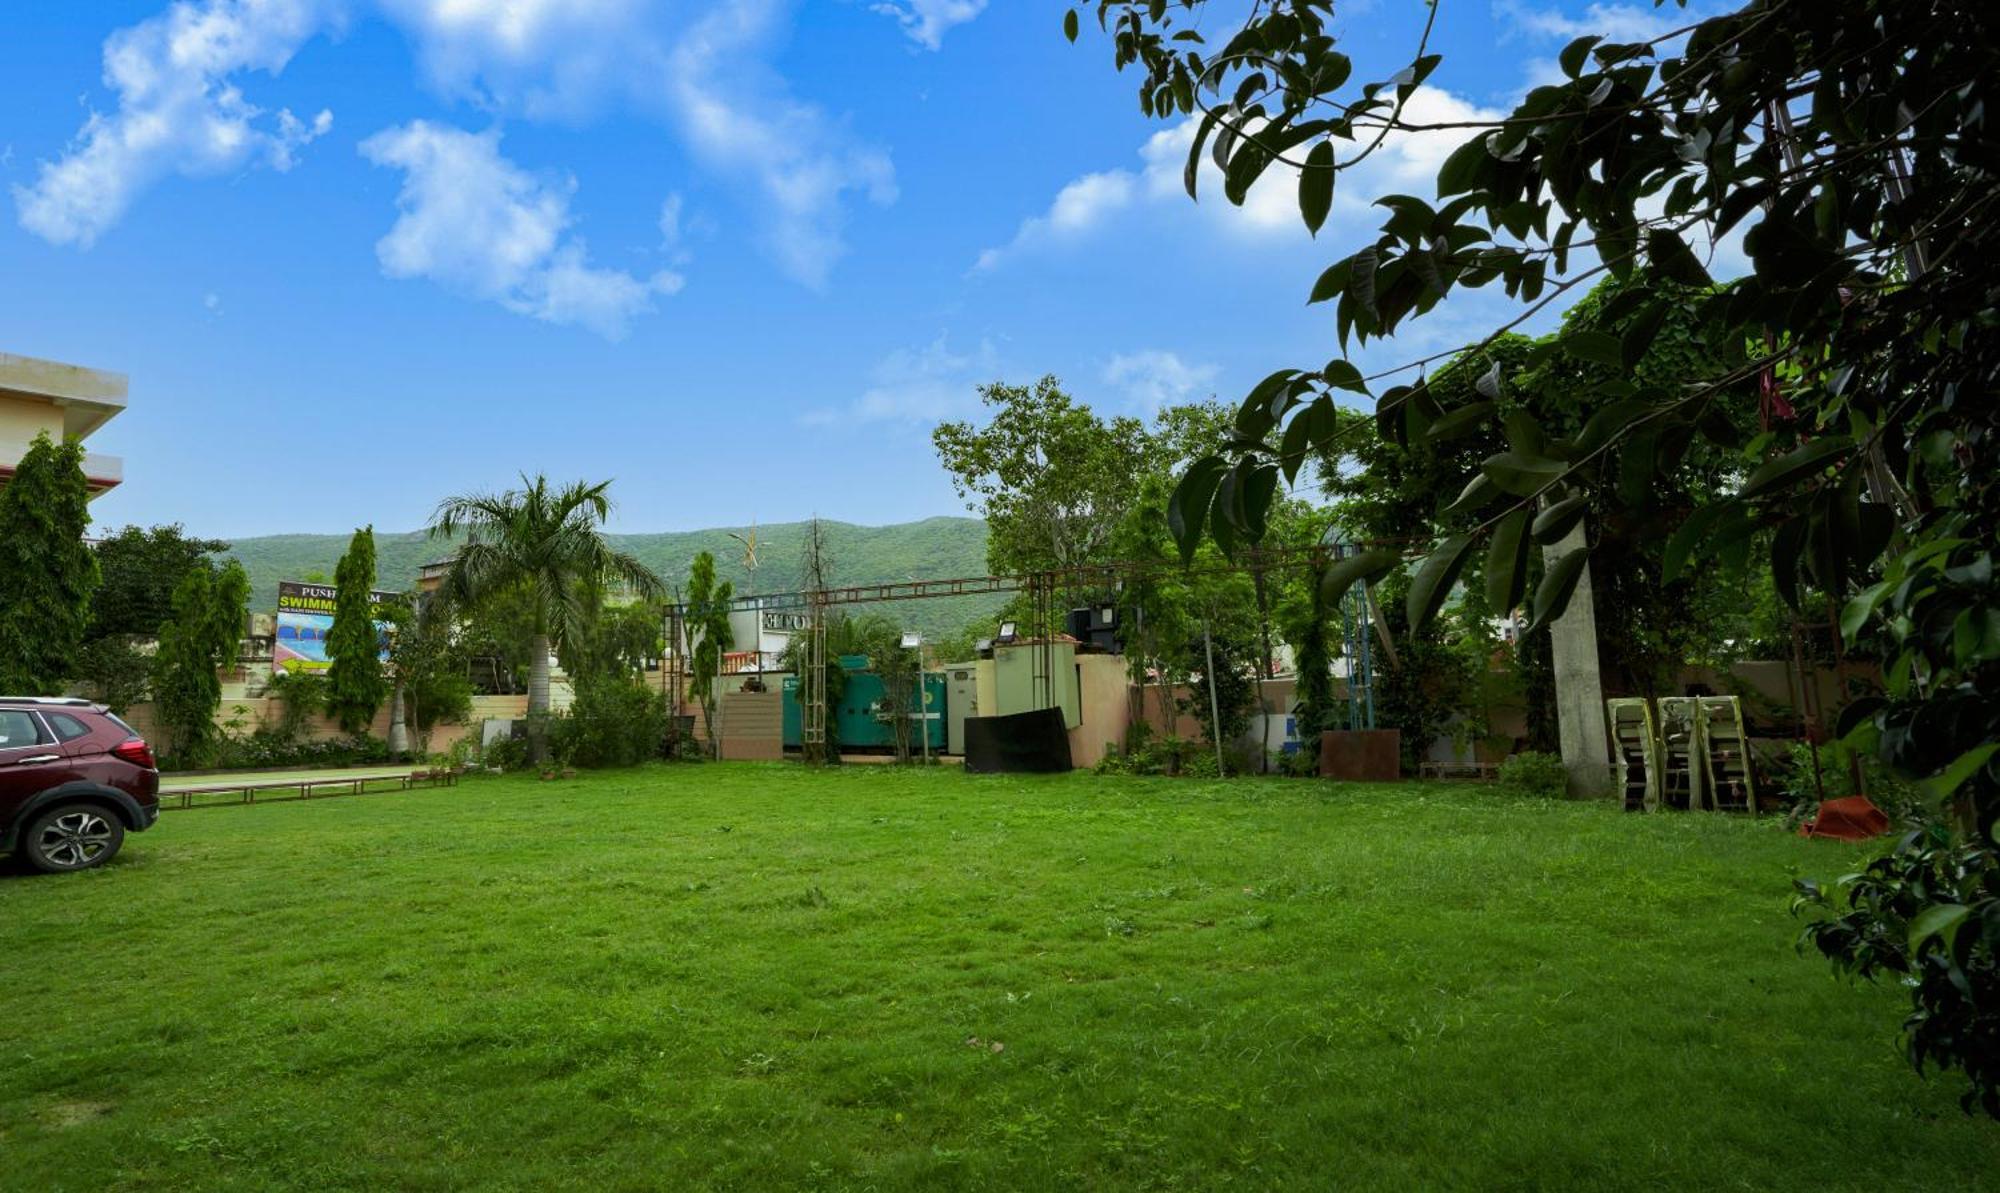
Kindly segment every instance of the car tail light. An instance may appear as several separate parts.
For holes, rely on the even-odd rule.
[[[157,765],[155,757],[149,745],[142,739],[135,738],[124,741],[111,749],[111,754],[136,766],[146,769],[156,769]]]

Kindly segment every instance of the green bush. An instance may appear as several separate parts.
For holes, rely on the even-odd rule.
[[[618,676],[589,680],[580,685],[570,710],[552,722],[550,740],[554,756],[564,764],[587,768],[629,766],[662,756],[667,736],[667,717],[660,695],[634,679]]]
[[[1299,749],[1290,752],[1273,751],[1273,769],[1278,773],[1295,778],[1312,778],[1318,776],[1318,761],[1316,751],[1309,750],[1302,745]]]
[[[1542,752],[1528,751],[1511,755],[1500,765],[1498,778],[1501,785],[1514,793],[1543,798],[1563,798],[1567,792],[1569,775],[1559,756]]]
[[[328,767],[381,764],[391,761],[391,755],[385,740],[365,734],[322,740],[302,740],[275,729],[260,729],[247,735],[222,737],[203,761],[217,769]],[[163,770],[187,769],[170,758],[164,760]]]
[[[528,764],[529,741],[524,738],[504,737],[495,740],[485,747],[482,754],[482,761],[486,766],[507,771],[524,770]]]

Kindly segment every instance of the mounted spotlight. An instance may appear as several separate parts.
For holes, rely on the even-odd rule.
[[[1002,622],[995,640],[998,644],[1009,645],[1014,644],[1017,640],[1017,623],[1012,621]]]
[[[917,631],[904,631],[901,637],[901,645],[903,649],[919,649],[923,644],[923,639],[921,633]]]

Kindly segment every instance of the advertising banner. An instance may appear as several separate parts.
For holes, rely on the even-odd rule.
[[[326,652],[326,641],[333,624],[337,592],[333,585],[286,581],[280,581],[273,656],[273,673],[323,673],[332,666]],[[382,659],[387,660],[390,642],[389,625],[380,619],[375,622]],[[397,599],[396,594],[376,590],[371,594],[377,608]]]

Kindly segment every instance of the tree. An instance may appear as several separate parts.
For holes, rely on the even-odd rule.
[[[1868,740],[1892,769],[1927,781],[1953,813],[1949,838],[1912,837],[1833,896],[1809,884],[1801,903],[1818,917],[1807,937],[1843,970],[1905,979],[1914,999],[1904,1039],[1912,1063],[1965,1071],[1968,1102],[2000,1118],[2000,865],[1993,843],[2000,797],[2000,609],[1993,596],[2000,476],[1991,466],[2000,406],[1987,398],[2000,364],[2000,146],[1985,114],[2000,77],[2000,43],[1990,6],[1955,0],[1762,0],[1643,43],[1580,37],[1559,55],[1560,80],[1532,89],[1506,118],[1426,125],[1406,105],[1443,61],[1428,49],[1435,4],[1407,68],[1360,85],[1330,30],[1333,0],[1287,0],[1257,5],[1217,49],[1200,27],[1207,0],[1099,0],[1119,66],[1139,69],[1143,110],[1198,120],[1185,180],[1193,192],[1211,153],[1227,200],[1239,204],[1274,164],[1296,181],[1302,222],[1317,231],[1328,216],[1336,178],[1398,135],[1456,130],[1466,139],[1439,167],[1435,196],[1385,195],[1379,236],[1326,268],[1308,297],[1332,306],[1343,354],[1324,366],[1279,369],[1246,395],[1236,418],[1243,445],[1189,467],[1171,506],[1183,553],[1208,533],[1226,548],[1256,537],[1277,482],[1341,435],[1335,393],[1375,398],[1379,432],[1402,443],[1500,424],[1507,449],[1490,454],[1457,504],[1477,522],[1438,541],[1412,575],[1406,610],[1413,631],[1433,619],[1480,547],[1496,608],[1527,600],[1532,543],[1559,544],[1587,515],[1642,510],[1696,442],[1741,452],[1746,475],[1723,498],[1682,515],[1663,550],[1662,578],[1675,581],[1692,558],[1735,566],[1763,543],[1778,592],[1796,608],[1818,593],[1839,606],[1846,644],[1883,662],[1888,690],[1844,709],[1841,730]],[[1529,366],[1564,357],[1617,371],[1592,389],[1590,417],[1572,434],[1531,398],[1520,419],[1497,419],[1508,371],[1481,373],[1474,401],[1448,408],[1422,379],[1381,388],[1346,356],[1347,345],[1390,336],[1461,289],[1499,285],[1526,309],[1467,348],[1475,352],[1605,272],[1629,283],[1591,326],[1566,329]],[[1628,375],[1688,294],[1717,368],[1693,383],[1662,385]],[[1553,559],[1532,591],[1532,626],[1543,627],[1566,607],[1593,547]],[[1698,250],[1741,229],[1752,272],[1715,286]],[[1748,400],[1769,429],[1742,444],[1728,407]],[[1402,561],[1386,551],[1342,573],[1343,582],[1387,574]],[[1613,471],[1631,483],[1592,493]]]
[[[980,387],[980,397],[993,413],[984,428],[963,421],[943,422],[932,432],[935,448],[959,495],[988,522],[988,567],[1002,575],[1068,567],[1096,560],[1118,522],[1136,498],[1138,476],[1133,460],[1144,458],[1145,427],[1139,420],[1121,415],[1106,422],[1064,392],[1055,376],[1046,376],[1030,387],[995,383]]]
[[[72,677],[88,691],[92,698],[104,704],[114,713],[122,714],[147,697],[152,660],[135,645],[133,638],[127,635],[113,635],[89,639],[79,649],[71,669]]]
[[[531,761],[540,762],[545,756],[552,650],[587,622],[590,596],[606,578],[625,585],[642,598],[659,598],[665,593],[661,580],[634,557],[609,547],[600,530],[611,510],[607,482],[576,482],[555,489],[541,474],[531,479],[523,474],[521,489],[448,498],[437,507],[429,533],[433,538],[465,537],[443,580],[442,589],[459,605],[475,605],[483,598],[518,589],[526,603],[531,634],[528,705]]]
[[[439,725],[463,721],[471,710],[472,690],[465,653],[458,640],[448,603],[435,595],[421,595],[399,602],[390,610],[395,626],[389,660],[402,695],[404,716],[415,740],[415,754],[427,757],[431,735]]]
[[[153,687],[155,706],[161,724],[167,731],[173,759],[184,767],[199,766],[211,759],[219,732],[213,718],[221,700],[220,670],[237,659],[251,586],[240,564],[232,559],[219,570],[205,563],[186,574],[172,596],[170,619],[158,629],[159,648],[155,656]]]
[[[702,711],[705,735],[712,753],[718,749],[713,728],[717,694],[715,687],[725,655],[735,644],[729,618],[734,586],[728,581],[716,582],[714,556],[703,550],[693,559],[686,595],[686,632],[693,643],[689,689]]]
[[[88,622],[91,597],[99,582],[98,562],[83,540],[89,524],[89,489],[82,465],[84,451],[78,441],[53,442],[46,432],[37,435],[0,494],[0,693],[54,695],[74,672]]]
[[[329,658],[327,708],[346,734],[365,733],[390,691],[381,663],[381,633],[378,627],[374,593],[376,572],[373,527],[357,528],[337,565],[335,575],[335,612],[325,647]]]
[[[92,638],[120,635],[151,637],[171,614],[173,593],[187,573],[230,547],[226,541],[188,537],[179,523],[142,528],[130,524],[102,539],[95,548],[102,580],[92,597],[89,633]]]

